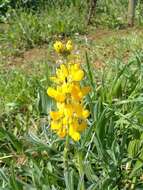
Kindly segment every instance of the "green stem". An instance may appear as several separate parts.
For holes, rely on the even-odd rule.
[[[63,157],[64,165],[64,179],[65,177],[66,190],[70,190],[70,189],[69,186],[70,188],[69,181],[69,171],[68,158],[69,144],[69,136],[67,135],[65,144]]]
[[[82,153],[80,152],[78,152],[78,158],[79,172],[81,182],[80,185],[80,190],[85,190],[84,181],[84,173],[83,164],[83,160]]]

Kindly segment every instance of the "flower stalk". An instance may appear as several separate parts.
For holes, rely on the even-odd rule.
[[[69,181],[69,168],[68,159],[69,145],[69,137],[67,134],[66,138],[64,150],[63,155],[64,170],[64,174],[66,189],[69,190],[70,190],[69,185],[70,184]]]
[[[78,164],[78,168],[80,179],[80,190],[85,190],[84,181],[84,173],[83,162],[83,158],[82,153],[78,151],[77,156]]]

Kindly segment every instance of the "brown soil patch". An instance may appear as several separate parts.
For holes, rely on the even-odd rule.
[[[91,34],[89,34],[87,38],[90,40],[102,40],[104,38],[110,37],[114,36],[112,37],[127,35],[133,32],[138,32],[136,33],[141,32],[143,32],[143,31],[142,27],[141,29],[135,28],[126,28],[128,29],[116,30],[99,30],[99,29],[94,31],[94,33],[92,30]]]
[[[25,71],[32,72],[33,68],[37,66],[35,65],[36,61],[37,63],[41,61],[47,60],[48,58],[48,53],[47,48],[43,46],[44,47],[35,48],[28,50],[18,56],[13,56],[4,58],[3,61],[6,64],[2,65],[2,68],[5,70],[9,69],[13,69],[17,68],[22,69]],[[38,71],[38,68],[37,69]]]
[[[5,69],[10,69],[14,67],[23,68],[27,70],[27,69],[29,70],[34,62],[35,64],[36,60],[38,62],[45,60],[49,60],[50,55],[49,57],[48,49],[45,44],[41,47],[39,47],[28,50],[21,54],[20,55],[20,56],[7,57],[2,60],[7,63],[2,66]],[[116,37],[116,36],[118,37],[127,35],[133,32],[140,33],[143,31],[143,29],[129,28],[128,29],[118,30],[102,30],[96,29],[94,32],[92,29],[92,32],[86,36],[87,40],[96,41],[104,40],[105,38]],[[103,62],[99,60],[95,60],[95,67],[98,69],[102,69],[100,68],[104,67],[104,63],[101,63]],[[83,44],[80,48],[85,49],[84,45]],[[112,51],[113,51],[111,46],[111,50],[109,46],[109,50]],[[111,53],[114,57],[114,52],[112,52]],[[127,57],[128,53],[127,51],[127,56],[125,53],[125,57]],[[109,55],[110,52],[105,52]],[[80,37],[82,38],[81,35]],[[54,58],[54,55],[53,56]]]
[[[36,48],[32,49],[24,53],[23,58],[26,62],[32,62],[36,60],[36,61],[40,61],[40,60],[48,58],[47,57],[47,49],[43,48]]]
[[[19,66],[17,65],[21,66],[22,63],[26,63],[35,61],[39,61],[47,58],[48,54],[48,53],[47,49],[42,47],[43,48],[34,48],[24,52],[24,53],[17,57],[18,56],[13,56],[8,58],[7,60],[8,60],[9,65],[13,64]]]

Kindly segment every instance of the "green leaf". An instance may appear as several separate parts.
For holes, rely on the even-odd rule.
[[[136,157],[137,153],[138,154],[140,146],[140,140],[136,139],[131,141],[130,140],[128,147],[128,152],[129,156],[133,158]]]
[[[48,96],[44,90],[45,89],[39,89],[38,96],[38,108],[41,114],[47,115],[51,110],[51,106],[52,102],[51,98]]]

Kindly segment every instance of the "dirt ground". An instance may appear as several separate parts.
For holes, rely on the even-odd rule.
[[[32,49],[30,49],[24,52],[17,56],[4,57],[3,60],[6,64],[2,64],[2,68],[6,69],[11,68],[9,69],[17,67],[18,68],[23,68],[27,70],[27,68],[31,67],[32,63],[34,62],[38,62],[46,60],[50,59],[49,58],[48,46],[49,45],[45,44],[44,45],[40,47],[36,47]],[[84,39],[85,38],[89,41],[95,41],[98,43],[103,40],[110,37],[115,37],[126,36],[133,32],[139,33],[143,32],[143,29],[129,28],[128,29],[118,30],[102,30],[100,29],[93,31],[89,34],[88,35],[84,35]],[[98,59],[95,63],[96,68],[100,68],[104,66],[104,64],[99,60]],[[83,38],[80,36],[79,36],[79,37]]]

